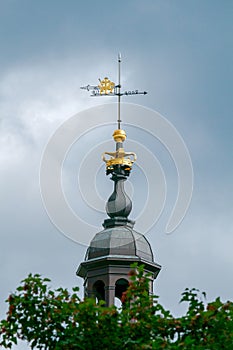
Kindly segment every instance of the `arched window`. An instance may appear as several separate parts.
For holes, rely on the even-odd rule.
[[[122,300],[122,294],[127,290],[129,283],[126,279],[120,278],[122,279],[117,280],[115,284],[115,297],[121,300]]]
[[[97,301],[104,300],[105,300],[105,285],[103,281],[101,280],[99,280],[95,282],[93,286],[93,291],[95,296],[97,300]]]

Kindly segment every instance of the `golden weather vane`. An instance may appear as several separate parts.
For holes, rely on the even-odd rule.
[[[97,85],[89,85],[83,86],[80,88],[91,92],[91,96],[118,96],[118,129],[120,129],[120,122],[121,124],[120,115],[120,106],[121,98],[122,96],[143,95],[147,94],[147,92],[145,91],[133,90],[121,92],[121,55],[119,52],[118,57],[118,83],[117,85],[113,82],[107,77],[106,76],[103,80],[99,79],[99,84]]]
[[[113,173],[117,166],[120,166],[128,176],[132,166],[136,159],[136,154],[132,152],[125,152],[123,147],[123,143],[126,139],[126,135],[125,131],[121,129],[121,96],[144,95],[148,93],[145,91],[133,90],[121,92],[121,55],[119,52],[118,57],[118,83],[117,85],[113,82],[106,76],[103,80],[99,79],[99,85],[91,85],[83,86],[80,88],[91,92],[91,96],[118,96],[118,116],[117,121],[118,129],[114,131],[113,136],[116,143],[116,152],[105,152],[102,157],[102,158],[106,165],[107,174]],[[110,157],[107,160],[106,155]]]

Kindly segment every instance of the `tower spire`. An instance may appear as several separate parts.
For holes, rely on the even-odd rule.
[[[81,263],[77,271],[77,275],[84,278],[85,296],[94,297],[99,300],[104,300],[106,305],[109,306],[114,304],[114,298],[121,299],[129,284],[129,278],[128,274],[131,269],[131,264],[135,262],[144,264],[145,268],[145,272],[151,272],[149,292],[153,293],[153,281],[157,276],[161,268],[159,264],[155,263],[153,253],[149,243],[143,234],[136,232],[133,228],[135,222],[128,219],[130,213],[132,209],[132,201],[126,193],[124,189],[124,183],[130,174],[133,164],[136,160],[136,154],[133,152],[125,152],[123,144],[126,139],[126,133],[121,127],[121,97],[124,95],[146,94],[146,92],[139,92],[138,90],[121,92],[121,55],[118,53],[118,84],[116,85],[106,77],[96,86],[92,86],[88,85],[81,88],[91,92],[91,96],[118,96],[117,128],[113,133],[113,138],[116,144],[115,152],[104,152],[102,158],[106,165],[106,175],[111,174],[111,179],[114,183],[114,189],[106,204],[106,211],[109,218],[104,220],[102,231],[97,233],[90,243],[85,256],[85,261]]]

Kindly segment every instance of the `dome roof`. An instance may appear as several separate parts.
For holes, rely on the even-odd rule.
[[[102,231],[96,234],[91,242],[86,254],[85,261],[89,260],[102,257],[108,256],[137,257],[150,262],[154,262],[152,250],[150,245],[146,238],[141,234],[137,232],[130,227],[126,226],[120,226],[116,227],[106,228]]]

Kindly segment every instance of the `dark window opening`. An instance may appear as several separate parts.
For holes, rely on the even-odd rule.
[[[122,302],[122,296],[123,294],[127,289],[129,285],[129,283],[126,279],[120,278],[122,279],[117,280],[115,284],[115,297],[121,300]]]
[[[105,300],[105,285],[103,281],[99,280],[95,282],[93,286],[93,291],[97,300],[97,301],[104,300]]]

